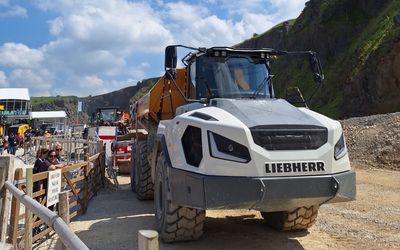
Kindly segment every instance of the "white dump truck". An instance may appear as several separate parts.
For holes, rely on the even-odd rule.
[[[288,100],[275,98],[270,62],[276,58],[295,54],[308,57],[316,85],[322,84],[323,74],[317,54],[311,51],[295,52],[278,51],[271,49],[238,49],[225,47],[197,48],[176,45],[166,47],[165,74],[146,95],[137,102],[134,107],[136,130],[145,129],[147,133],[136,136],[132,155],[131,186],[139,199],[155,199],[157,228],[162,239],[167,242],[197,239],[202,235],[206,209],[251,209],[260,211],[267,225],[286,231],[307,229],[315,223],[319,207],[323,204],[355,200],[356,193],[355,172],[351,169],[342,128],[340,123],[305,107],[296,107]],[[177,69],[177,47],[191,50],[181,61],[185,68]]]

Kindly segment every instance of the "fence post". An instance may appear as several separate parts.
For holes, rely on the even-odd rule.
[[[158,238],[158,232],[153,230],[139,230],[138,233],[138,249],[141,250],[157,250],[159,249]]]
[[[67,166],[70,162],[71,158],[71,142],[70,144],[71,140],[67,142]]]
[[[103,150],[103,140],[102,142],[101,140],[97,142],[97,146],[96,150],[97,152],[95,153],[101,153]]]
[[[33,223],[32,218],[32,213],[26,206],[25,209],[25,249],[31,249],[32,247],[32,227]],[[32,192],[33,184],[32,180],[33,170],[32,168],[26,168],[26,194],[30,197],[32,197]]]
[[[37,152],[40,146],[40,140],[41,139],[37,138],[35,140],[35,152]]]
[[[18,236],[17,234],[18,230],[18,226],[20,209],[20,203],[18,199],[13,196],[12,201],[11,213],[11,217],[10,222],[11,220],[10,240],[14,247],[16,245],[16,241]],[[19,167],[15,172],[15,178],[13,178],[17,181],[19,181],[23,180],[23,170]],[[16,187],[21,190],[22,184],[18,184],[17,183]]]
[[[105,166],[106,168],[105,163],[105,151],[102,151],[99,156],[99,160],[101,177],[102,186],[104,189],[105,185]]]
[[[14,178],[14,157],[10,156],[2,156],[0,159],[0,194],[1,192],[0,199],[0,241],[5,243],[7,232],[7,225],[8,219],[10,212],[10,207],[11,195],[4,186],[6,180],[8,180],[12,182]]]
[[[89,183],[90,185],[89,178],[89,163],[90,165],[89,156],[87,155],[84,156],[84,161],[88,163],[86,165],[85,163],[84,169],[85,181],[84,179],[85,184],[84,195],[84,208],[83,213],[86,213],[87,208],[88,204],[89,196]]]
[[[59,215],[64,221],[68,226],[70,222],[69,211],[69,204],[68,191],[64,191],[59,194]],[[61,244],[62,250],[67,250],[67,247],[63,244]]]

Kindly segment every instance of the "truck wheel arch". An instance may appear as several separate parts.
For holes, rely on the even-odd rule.
[[[170,158],[168,151],[165,135],[161,134],[158,134],[156,139],[156,143],[154,143],[158,146],[154,146],[151,159],[151,174],[154,184],[155,173],[158,157],[159,156],[161,152],[163,152],[166,160],[170,166],[172,166]]]

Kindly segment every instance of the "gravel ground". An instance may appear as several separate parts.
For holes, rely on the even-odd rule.
[[[393,114],[349,119],[342,121],[353,167],[357,174],[357,200],[352,202],[322,205],[316,223],[309,231],[285,233],[275,231],[266,227],[258,212],[249,210],[229,210],[207,211],[207,216],[204,228],[204,235],[200,240],[193,242],[166,244],[160,243],[160,249],[400,249],[400,113]],[[141,229],[155,229],[153,201],[139,202],[129,188],[129,177],[120,176],[119,180],[121,184],[119,191],[111,188],[103,190],[90,203],[87,213],[71,223],[71,227],[90,249],[137,249],[137,231]],[[40,245],[39,249],[59,249],[59,241],[56,237]]]
[[[400,172],[387,170],[356,168],[357,176],[357,188],[358,194],[357,201],[345,203],[329,204],[321,206],[316,224],[307,232],[278,232],[267,227],[257,211],[241,210],[220,210],[208,211],[203,236],[199,241],[170,244],[160,243],[160,249],[270,249],[400,249]],[[141,229],[155,229],[154,206],[152,201],[140,202],[129,189],[129,177],[120,176],[119,180],[122,184],[119,190],[108,189],[104,190],[90,202],[87,214],[81,216],[75,221],[71,223],[71,227],[82,241],[91,249],[137,249],[137,231]],[[58,239],[54,238],[40,245],[39,249],[59,249]]]

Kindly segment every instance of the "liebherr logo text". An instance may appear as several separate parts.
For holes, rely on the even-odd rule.
[[[325,171],[324,164],[324,162],[294,162],[290,163],[267,163],[265,164],[267,173],[278,173],[297,172],[321,172]]]

